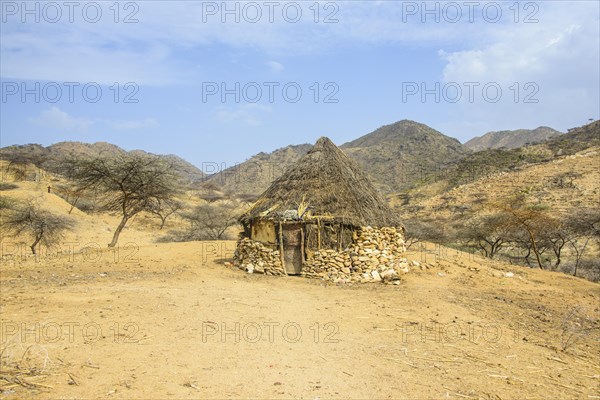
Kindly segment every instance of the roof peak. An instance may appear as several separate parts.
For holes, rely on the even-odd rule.
[[[310,207],[312,215],[329,218],[333,221],[356,226],[399,226],[397,218],[386,202],[369,180],[365,172],[327,137],[322,137],[317,140],[312,150],[291,166],[278,178],[271,185],[248,211],[241,216],[240,220],[246,223],[255,218],[279,219],[283,213],[289,210],[297,210],[302,207]]]
[[[325,136],[321,136],[316,142],[314,146],[315,147],[319,147],[332,146],[336,147],[334,143],[327,137]]]

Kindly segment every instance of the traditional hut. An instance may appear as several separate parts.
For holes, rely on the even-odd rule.
[[[237,265],[251,272],[262,272],[272,274],[336,275],[366,274],[364,266],[372,271],[383,263],[392,268],[390,260],[403,253],[403,229],[398,219],[358,165],[347,156],[326,137],[321,137],[309,152],[275,181],[239,219],[245,230],[238,244],[235,259]]]

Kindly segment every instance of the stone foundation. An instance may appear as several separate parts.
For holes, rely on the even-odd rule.
[[[398,281],[400,274],[408,272],[408,265],[404,257],[405,251],[403,234],[394,228],[376,228],[366,227],[355,233],[354,244],[347,249],[340,252],[333,250],[323,250],[315,253],[304,265],[302,273],[306,276],[336,282],[362,282],[385,281]]]
[[[280,251],[272,249],[259,242],[244,238],[238,241],[234,257],[234,265],[250,273],[262,273],[268,275],[286,275],[283,269],[280,256]]]
[[[326,249],[312,253],[303,266],[302,275],[311,278],[315,278],[333,282],[380,282],[399,283],[400,275],[409,271],[409,265],[404,257],[405,251],[403,233],[395,228],[376,228],[366,227],[354,233],[354,243],[347,249],[340,251]],[[270,275],[285,275],[278,250],[274,250],[258,242],[245,238],[239,241],[234,257],[234,265],[250,273],[264,273]]]

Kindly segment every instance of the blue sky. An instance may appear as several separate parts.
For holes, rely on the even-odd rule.
[[[549,126],[563,131],[599,118],[600,102],[600,6],[598,1],[478,2],[403,2],[399,1],[301,2],[198,2],[194,1],[76,2],[69,6],[63,2],[1,1],[0,77],[2,82],[1,145],[36,143],[46,145],[65,140],[112,142],[125,148],[177,154],[201,167],[203,162],[235,164],[260,151],[270,151],[283,146],[314,141],[324,134],[341,144],[382,126],[405,118],[422,122],[463,142],[488,131]]]

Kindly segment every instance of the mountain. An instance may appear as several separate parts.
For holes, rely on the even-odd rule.
[[[340,146],[350,157],[356,160],[371,178],[374,184],[384,193],[397,192],[402,191],[428,179],[429,175],[434,174],[445,169],[450,164],[463,158],[471,152],[456,139],[444,135],[426,125],[408,120],[403,120],[392,124],[383,126],[372,132],[346,144]]]
[[[406,193],[396,193],[392,202],[398,205],[403,202],[407,204],[411,203],[418,206],[420,200],[430,198],[434,196],[444,196],[458,187],[467,187],[474,182],[480,182],[482,187],[486,185],[486,181],[509,174],[517,183],[519,174],[523,169],[546,165],[550,169],[556,169],[555,163],[561,163],[565,159],[592,149],[591,159],[598,163],[598,155],[593,152],[600,148],[600,121],[596,121],[583,126],[571,129],[567,133],[556,136],[546,141],[537,144],[527,145],[513,149],[488,149],[472,153],[467,157],[459,160],[430,180]]]
[[[280,176],[286,169],[297,161],[311,149],[313,145],[307,144],[302,144],[298,145],[290,145],[286,147],[278,149],[270,153],[261,152],[253,156],[249,159],[241,163],[212,175],[208,177],[207,182],[217,186],[226,193],[241,195],[258,195],[268,188],[272,182]]]
[[[0,149],[0,159],[16,159],[43,167],[50,171],[59,171],[62,161],[70,157],[77,156],[91,157],[103,155],[116,155],[128,153],[127,151],[113,144],[102,142],[91,143],[73,142],[61,142],[45,147],[38,144],[32,144],[8,146]],[[202,171],[190,163],[179,157],[174,155],[156,155],[160,158],[173,165],[174,169],[185,179],[193,182],[202,180],[205,175]],[[131,154],[148,155],[154,155],[139,149],[128,152]]]
[[[404,120],[380,128],[340,147],[347,155],[357,161],[377,188],[383,193],[396,192],[412,186],[417,182],[425,179],[426,175],[466,156],[470,151],[457,140],[449,137],[423,124],[408,120]],[[269,153],[259,153],[243,163],[227,169],[209,177],[208,181],[214,183],[227,193],[259,195],[290,166],[311,149],[310,144],[288,146]]]
[[[548,127],[542,126],[532,130],[526,129],[499,131],[489,132],[480,137],[475,137],[465,143],[465,146],[474,151],[479,151],[487,149],[495,149],[502,148],[511,149],[521,147],[528,144],[536,144],[561,135],[562,133]]]

